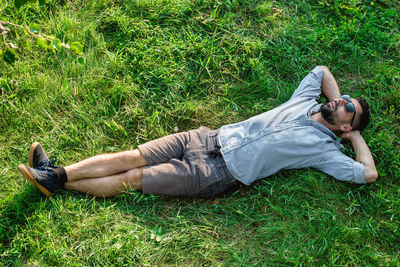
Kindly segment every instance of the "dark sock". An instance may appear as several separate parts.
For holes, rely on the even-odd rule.
[[[65,169],[62,167],[58,167],[60,168],[54,168],[53,170],[56,175],[55,179],[56,183],[60,185],[63,189],[65,186],[66,181],[67,183],[67,175]]]

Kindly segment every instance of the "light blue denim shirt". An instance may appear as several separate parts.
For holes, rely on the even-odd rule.
[[[241,122],[221,127],[219,137],[221,152],[229,170],[234,177],[241,182],[248,185],[257,180],[271,175],[282,169],[298,169],[308,167],[314,168],[324,172],[340,180],[358,183],[365,183],[363,164],[352,159],[344,154],[338,149],[342,147],[333,132],[321,124],[311,119],[311,115],[320,109],[321,104],[316,103],[320,96],[323,73],[322,67],[317,66],[303,79],[289,101],[273,109]]]

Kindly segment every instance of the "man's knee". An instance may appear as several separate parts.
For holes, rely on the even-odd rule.
[[[146,166],[146,161],[139,150],[137,149],[135,149],[133,150],[121,152],[121,160],[122,160],[124,165],[131,166],[134,168]]]
[[[122,184],[128,189],[141,189],[142,187],[142,176],[143,168],[136,168],[126,172],[122,175],[121,180]]]

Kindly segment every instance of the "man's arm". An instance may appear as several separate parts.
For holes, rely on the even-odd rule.
[[[356,153],[356,160],[364,165],[364,176],[367,183],[373,182],[378,178],[378,174],[375,165],[372,155],[368,147],[363,138],[358,130],[355,130],[350,132],[344,133],[340,136],[344,139],[350,140],[354,149]]]
[[[340,98],[340,91],[335,79],[331,72],[329,71],[328,67],[324,66],[320,66],[323,70],[323,75],[322,84],[321,86],[322,92],[328,99],[328,101],[331,101],[335,99]]]

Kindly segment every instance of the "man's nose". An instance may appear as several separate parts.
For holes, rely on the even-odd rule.
[[[347,103],[347,101],[345,99],[341,98],[339,98],[338,101],[337,100],[339,106],[346,105]]]

